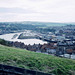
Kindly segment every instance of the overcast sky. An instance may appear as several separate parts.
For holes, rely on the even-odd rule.
[[[75,22],[75,0],[0,0],[0,21],[3,21],[1,22],[6,21],[34,21],[49,22]]]

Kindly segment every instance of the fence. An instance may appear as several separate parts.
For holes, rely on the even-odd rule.
[[[52,74],[48,74],[40,72],[29,70],[21,68],[10,66],[0,64],[0,75],[54,75]]]

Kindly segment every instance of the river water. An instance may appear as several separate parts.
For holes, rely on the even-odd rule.
[[[39,44],[40,43],[41,44],[48,43],[39,39],[18,39],[18,36],[22,33],[9,33],[11,34],[6,34],[0,35],[0,38],[8,41],[11,41],[16,42],[14,41],[22,42],[27,45],[30,45],[28,44],[33,45],[35,42],[35,44]],[[15,38],[13,39],[12,39],[15,34],[19,35]]]

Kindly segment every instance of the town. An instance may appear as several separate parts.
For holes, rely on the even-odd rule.
[[[56,28],[56,31],[54,32],[48,32],[50,31],[46,32],[38,32],[34,31],[36,32],[29,30],[25,30],[25,32],[21,33],[19,37],[17,38],[20,39],[28,39],[35,38],[40,39],[48,42],[44,44],[40,44],[39,42],[39,44],[35,44],[35,43],[32,45],[28,44],[30,45],[27,45],[21,42],[15,41],[17,42],[10,42],[10,46],[13,46],[19,48],[25,49],[30,51],[34,51],[35,52],[48,54],[56,56],[70,58],[75,59],[74,56],[75,58],[74,54],[75,56],[75,34],[74,36],[75,32],[75,26],[73,25],[68,25],[66,26],[58,27],[54,27],[54,30]]]
[[[41,24],[41,26],[34,26],[33,24],[29,25],[31,24],[27,25],[25,23],[25,26],[22,22],[21,24],[17,23],[0,23],[1,26],[0,27],[1,28],[0,32],[1,36],[3,34],[11,33],[11,32],[13,33],[18,32],[22,32],[19,36],[16,34],[12,37],[12,39],[16,38],[18,36],[18,39],[34,39],[34,38],[42,40],[48,42],[43,44],[38,43],[40,44],[35,44],[35,42],[32,46],[31,44],[27,45],[22,42],[14,41],[16,42],[11,41],[9,44],[9,46],[13,46],[18,48],[22,48],[27,50],[41,53],[49,54],[61,57],[65,57],[75,59],[74,57],[75,53],[75,25],[70,24],[68,25],[69,24],[62,26],[64,25],[60,26],[46,26],[46,24],[44,28]],[[13,31],[11,28],[12,25]],[[16,26],[20,25],[19,26],[19,27]],[[8,32],[5,31],[9,30],[8,31]],[[20,26],[22,25],[23,27]]]

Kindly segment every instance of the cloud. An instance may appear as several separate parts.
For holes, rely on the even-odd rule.
[[[21,13],[25,14],[26,13],[37,13],[33,10],[29,9],[17,8],[8,8],[0,7],[0,13],[17,13],[17,14]]]
[[[17,21],[27,20],[25,21],[29,20],[32,21],[30,20],[35,21],[47,21],[54,22],[52,21],[59,22],[64,22],[75,21],[74,17],[75,18],[74,12],[75,14],[75,0],[0,0],[0,19],[1,17],[0,21],[8,21],[6,20],[11,21],[9,20],[14,21],[18,20]]]

